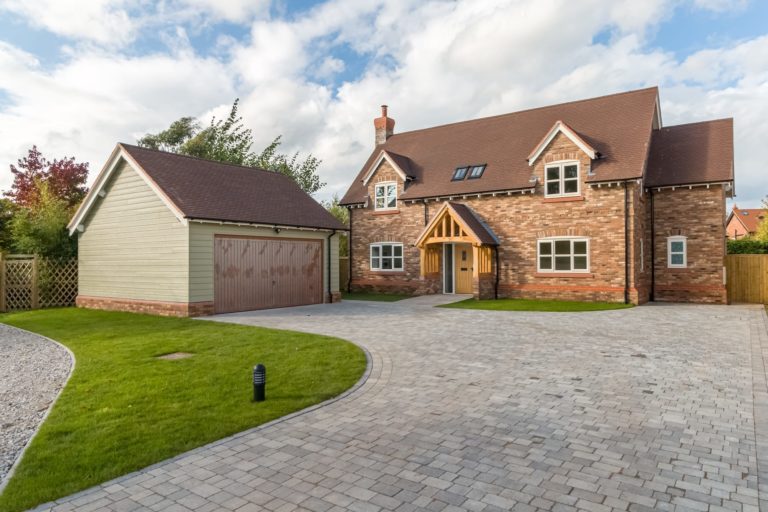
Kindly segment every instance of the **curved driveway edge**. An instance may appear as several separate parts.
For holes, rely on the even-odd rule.
[[[226,315],[214,320],[327,334],[367,346],[373,361],[370,377],[358,391],[324,407],[207,446],[41,508],[59,510],[254,511],[258,510],[371,511],[580,511],[757,511],[761,503],[763,424],[759,353],[768,353],[764,311],[760,307],[653,305],[618,311],[579,313],[516,313],[432,308],[416,305],[345,303]]]
[[[0,323],[0,493],[4,489],[22,458],[24,453],[50,412],[72,374],[75,366],[75,355],[66,347],[58,342],[28,331]]]

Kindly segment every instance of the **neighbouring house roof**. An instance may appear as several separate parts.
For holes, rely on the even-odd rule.
[[[751,234],[757,232],[759,224],[763,221],[767,211],[763,209],[742,209],[734,206],[731,213],[729,215],[727,221],[728,223],[734,218],[738,220],[746,230],[746,232]]]
[[[445,202],[441,208],[436,212],[432,219],[422,231],[416,241],[415,245],[419,246],[426,242],[430,234],[446,212],[468,231],[468,235],[473,238],[475,242],[485,245],[499,245],[499,241],[492,230],[478,214],[468,206],[462,203],[452,202]]]
[[[69,226],[71,233],[82,222],[119,162],[124,159],[132,166],[180,219],[214,221],[323,229],[346,229],[343,225],[290,178],[279,173],[253,168],[212,161],[120,143],[115,149]]]
[[[674,126],[654,130],[646,175],[646,185],[652,187],[734,181],[733,156],[733,120],[729,118]]]
[[[600,158],[594,160],[588,181],[595,182],[641,178],[647,159],[654,119],[658,109],[658,89],[654,87],[645,89],[556,105],[396,134],[374,149],[342,200],[343,205],[365,203],[367,192],[363,179],[383,150],[409,158],[412,179],[400,199],[413,199],[532,188],[528,159],[559,120],[587,146],[599,154]],[[480,179],[450,181],[456,167],[486,163],[486,170]]]

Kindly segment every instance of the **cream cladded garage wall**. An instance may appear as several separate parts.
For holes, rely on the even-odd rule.
[[[214,235],[221,235],[254,237],[326,240],[330,232],[324,231],[301,230],[284,228],[277,233],[271,228],[189,221],[189,302],[196,302],[214,301]],[[338,235],[334,235],[331,239],[331,292],[339,292],[338,262],[339,246]],[[328,284],[328,272],[327,247],[323,243],[323,292],[327,296]]]
[[[188,256],[189,230],[171,211],[131,166],[123,161],[115,171],[105,189],[106,196],[99,198],[83,222],[84,231],[78,234],[79,294],[84,296],[176,302],[189,302],[189,260]]]

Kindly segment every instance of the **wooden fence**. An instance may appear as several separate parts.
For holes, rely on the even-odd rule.
[[[33,255],[2,255],[0,259],[0,311],[12,311],[74,305],[78,290],[77,260],[64,261],[46,260]]]
[[[725,257],[727,291],[729,303],[757,303],[764,304],[768,303],[768,254],[732,254]]]
[[[339,280],[339,290],[343,292],[348,291],[347,289],[349,276],[349,257],[339,257],[339,270],[338,274]]]

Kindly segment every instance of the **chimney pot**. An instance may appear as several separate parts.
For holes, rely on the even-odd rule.
[[[381,105],[381,109],[382,117],[387,117],[388,106],[386,105]]]

